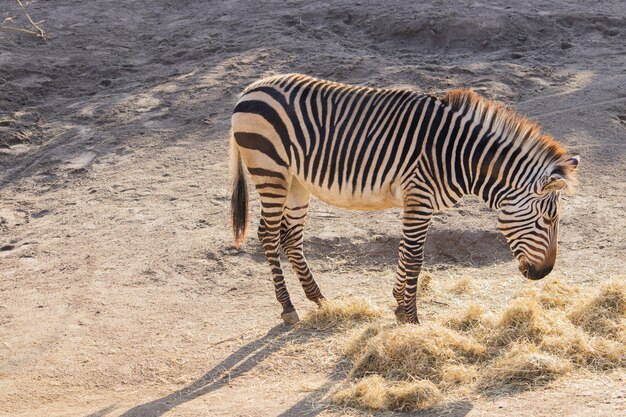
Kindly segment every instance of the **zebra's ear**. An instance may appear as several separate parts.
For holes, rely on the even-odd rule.
[[[573,170],[577,169],[578,166],[580,161],[580,157],[577,155],[567,159],[564,163],[564,165],[571,168]]]
[[[544,178],[541,190],[542,195],[549,192],[561,190],[567,186],[567,182],[565,179],[554,176],[551,176]]]

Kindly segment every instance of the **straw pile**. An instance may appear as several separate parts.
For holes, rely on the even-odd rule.
[[[591,295],[556,281],[539,291],[523,293],[498,316],[487,316],[483,308],[474,304],[461,314],[443,319],[441,324],[432,322],[421,325],[380,323],[378,311],[353,300],[335,313],[328,311],[315,316],[318,327],[323,318],[336,322],[354,322],[350,317],[366,318],[369,323],[353,333],[346,344],[344,353],[351,366],[347,381],[330,394],[330,401],[337,405],[375,410],[420,410],[434,407],[445,401],[445,397],[457,397],[468,394],[495,393],[527,389],[543,385],[575,370],[602,371],[626,366],[626,284],[614,281],[603,286],[598,293]]]
[[[536,345],[525,343],[514,344],[514,345],[501,356],[496,357],[484,371],[479,382],[479,387],[484,390],[508,388],[523,388],[530,386],[543,385],[570,371],[573,366],[565,359],[542,352]]]
[[[614,282],[606,285],[602,288],[600,294],[586,303],[571,312],[568,317],[574,324],[593,334],[610,337],[617,340],[626,341],[626,329],[624,317],[626,316],[626,296],[625,291],[626,285],[623,283]]]
[[[432,382],[425,380],[408,382],[404,381],[390,381],[378,375],[372,375],[364,378],[355,383],[351,383],[345,388],[335,393],[333,399],[335,403],[350,407],[381,411],[385,410],[412,411],[431,408],[440,403],[442,396],[441,392]]]
[[[474,286],[471,279],[467,277],[463,277],[454,283],[449,289],[450,292],[458,295],[463,294],[467,294],[472,291]]]
[[[308,328],[320,330],[335,329],[340,329],[360,323],[367,322],[382,317],[382,311],[374,306],[368,301],[353,299],[345,300],[324,300],[318,309],[312,311],[306,316],[301,325]]]
[[[356,378],[375,373],[392,380],[401,380],[409,376],[413,378],[426,379],[436,382],[440,382],[442,369],[445,364],[475,362],[485,353],[485,347],[472,338],[463,335],[436,323],[427,323],[423,325],[405,325],[386,330],[377,338],[373,339],[359,355],[354,358],[354,364],[350,376]]]

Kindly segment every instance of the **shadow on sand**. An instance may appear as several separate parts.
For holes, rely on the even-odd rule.
[[[272,328],[262,337],[246,344],[230,355],[200,378],[188,386],[161,398],[134,407],[123,413],[120,417],[155,417],[160,416],[177,406],[224,387],[231,381],[245,374],[273,353],[279,350],[288,341],[297,337],[308,338],[313,336],[281,324]]]
[[[279,351],[287,342],[295,340],[305,342],[314,337],[323,337],[325,333],[297,328],[291,328],[281,324],[272,328],[262,337],[250,342],[238,349],[196,381],[186,387],[165,396],[143,404],[138,405],[124,412],[120,417],[159,417],[180,405],[227,386],[229,382],[244,375],[275,352]],[[313,417],[319,415],[326,407],[315,406],[344,376],[339,372],[335,372],[324,385],[310,394],[294,403],[291,407],[279,414],[278,417]],[[466,401],[461,401],[447,405],[444,410],[437,410],[415,414],[401,414],[405,415],[418,415],[422,417],[432,417],[444,414],[450,417],[464,417],[472,408],[472,404]],[[117,405],[110,405],[85,417],[104,417],[117,408]]]
[[[433,228],[428,233],[425,245],[425,268],[457,266],[478,267],[490,266],[511,261],[514,259],[504,236],[495,231],[484,230],[442,229]],[[323,238],[314,235],[305,237],[304,249],[307,259],[323,263],[330,262],[335,259],[341,259],[348,265],[364,268],[379,268],[384,266],[395,267],[398,257],[399,237],[388,235],[363,242],[354,242],[351,238],[345,237]],[[245,254],[256,262],[265,264],[266,260],[261,245],[255,237],[251,237],[243,250]],[[289,262],[284,258],[285,263]]]

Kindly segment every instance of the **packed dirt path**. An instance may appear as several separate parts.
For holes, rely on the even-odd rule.
[[[341,1],[96,1],[33,1],[27,9],[35,21],[45,19],[49,42],[20,32],[0,31],[0,416],[330,416],[360,413],[325,407],[322,397],[342,377],[341,334],[286,328],[281,324],[270,275],[254,232],[240,253],[233,249],[229,224],[230,187],[227,142],[231,109],[244,86],[263,75],[292,72],[372,86],[410,86],[435,94],[456,86],[470,87],[533,118],[581,159],[579,188],[563,205],[558,265],[550,276],[591,290],[626,273],[626,6],[620,0],[602,2],[525,0],[518,2],[433,2],[427,6],[411,2]],[[469,198],[458,207],[436,217],[427,241],[426,266],[439,297],[423,300],[419,311],[424,320],[458,310],[474,300],[498,312],[522,289],[544,285],[524,281],[509,250],[496,230],[496,214]],[[329,298],[364,297],[392,312],[391,293],[400,227],[399,211],[349,212],[312,201],[304,248],[321,288]],[[467,416],[615,416],[626,411],[626,378],[622,371],[603,375],[579,374],[539,390],[489,398],[469,398],[450,405],[446,415]],[[302,295],[295,277],[287,270],[288,282],[301,315],[314,308]],[[14,25],[28,24],[16,4],[3,1],[1,18],[15,16]],[[467,276],[477,290],[459,297],[445,289]],[[259,200],[252,196],[252,230],[258,220]]]

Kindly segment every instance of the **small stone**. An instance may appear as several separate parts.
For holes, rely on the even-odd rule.
[[[523,57],[524,55],[518,52],[514,52],[511,54],[511,58],[514,59],[519,59]]]
[[[569,49],[573,47],[573,44],[568,41],[562,41],[562,42],[560,46],[562,50],[564,50]]]

